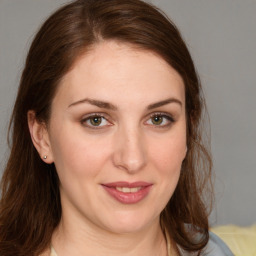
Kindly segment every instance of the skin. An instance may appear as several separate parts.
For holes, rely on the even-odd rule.
[[[165,239],[161,229],[159,220],[160,214],[172,195],[179,179],[181,166],[186,154],[186,125],[184,84],[181,77],[173,68],[157,55],[151,52],[137,49],[129,45],[109,41],[97,44],[88,52],[77,60],[70,71],[63,77],[52,103],[51,118],[47,126],[36,121],[33,112],[28,112],[29,126],[32,139],[43,161],[50,163],[54,162],[60,179],[60,188],[62,208],[62,218],[60,224],[53,235],[52,243],[59,256],[72,255],[130,255],[167,255]],[[125,181],[130,182],[143,181],[152,184],[149,192],[145,198],[135,204],[125,204],[118,201],[108,194],[101,184],[117,181]],[[92,121],[95,114],[102,116],[96,120],[98,127]],[[47,159],[43,159],[43,155],[47,155]]]

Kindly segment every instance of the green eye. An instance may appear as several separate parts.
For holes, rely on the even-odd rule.
[[[150,118],[146,121],[146,124],[156,127],[163,128],[171,126],[175,121],[171,115],[163,113],[153,113]]]
[[[163,116],[156,115],[156,116],[151,117],[152,124],[157,125],[161,125],[163,122]]]
[[[106,128],[113,125],[114,124],[110,122],[107,117],[103,116],[105,115],[101,113],[91,113],[83,118],[80,122],[82,125],[88,128],[95,129],[101,129]]]
[[[80,121],[82,125],[88,128],[96,129],[105,128],[112,125],[112,123],[108,121],[108,119],[103,116],[103,115],[99,113],[100,114],[96,113],[98,114],[92,114],[86,117],[85,117]]]
[[[89,121],[92,126],[99,126],[102,122],[102,117],[98,116],[94,116],[94,117],[89,118]]]

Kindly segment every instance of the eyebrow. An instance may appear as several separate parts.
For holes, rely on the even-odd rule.
[[[76,105],[84,103],[88,103],[92,105],[96,106],[100,108],[103,108],[113,110],[117,110],[117,107],[110,103],[98,100],[90,99],[86,98],[81,100],[80,100],[69,105],[68,108]]]
[[[176,103],[180,105],[182,108],[182,102],[179,100],[175,98],[169,98],[167,99],[156,103],[150,104],[147,108],[148,110],[152,110],[152,109],[156,108],[172,103]]]
[[[86,98],[81,100],[80,100],[73,103],[68,106],[68,108],[79,104],[88,103],[97,107],[112,110],[117,110],[118,108],[114,105],[110,103],[99,100],[98,100]],[[168,99],[158,102],[151,104],[147,106],[147,110],[151,110],[171,103],[176,103],[180,105],[182,108],[182,102],[179,100],[175,98],[168,98]]]

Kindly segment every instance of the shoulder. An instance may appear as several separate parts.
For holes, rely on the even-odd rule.
[[[205,256],[232,256],[234,255],[226,244],[220,237],[215,234],[209,231],[210,237],[209,241],[202,255]]]
[[[209,236],[210,235],[208,243],[200,255],[203,256],[235,256],[223,240],[215,234],[211,232],[209,232]],[[198,254],[196,253],[187,252],[179,248],[181,256],[195,256]]]

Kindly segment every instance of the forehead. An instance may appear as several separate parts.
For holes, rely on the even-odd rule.
[[[62,78],[57,95],[64,93],[69,95],[70,101],[77,100],[77,97],[89,97],[96,94],[99,97],[104,97],[104,99],[113,101],[113,96],[126,100],[129,96],[135,100],[147,95],[148,100],[155,100],[154,97],[165,97],[167,92],[179,98],[184,101],[184,85],[181,77],[176,70],[171,67],[165,60],[156,54],[150,51],[140,49],[130,45],[113,41],[99,43],[95,45],[88,51],[84,54],[78,57],[70,71]]]

